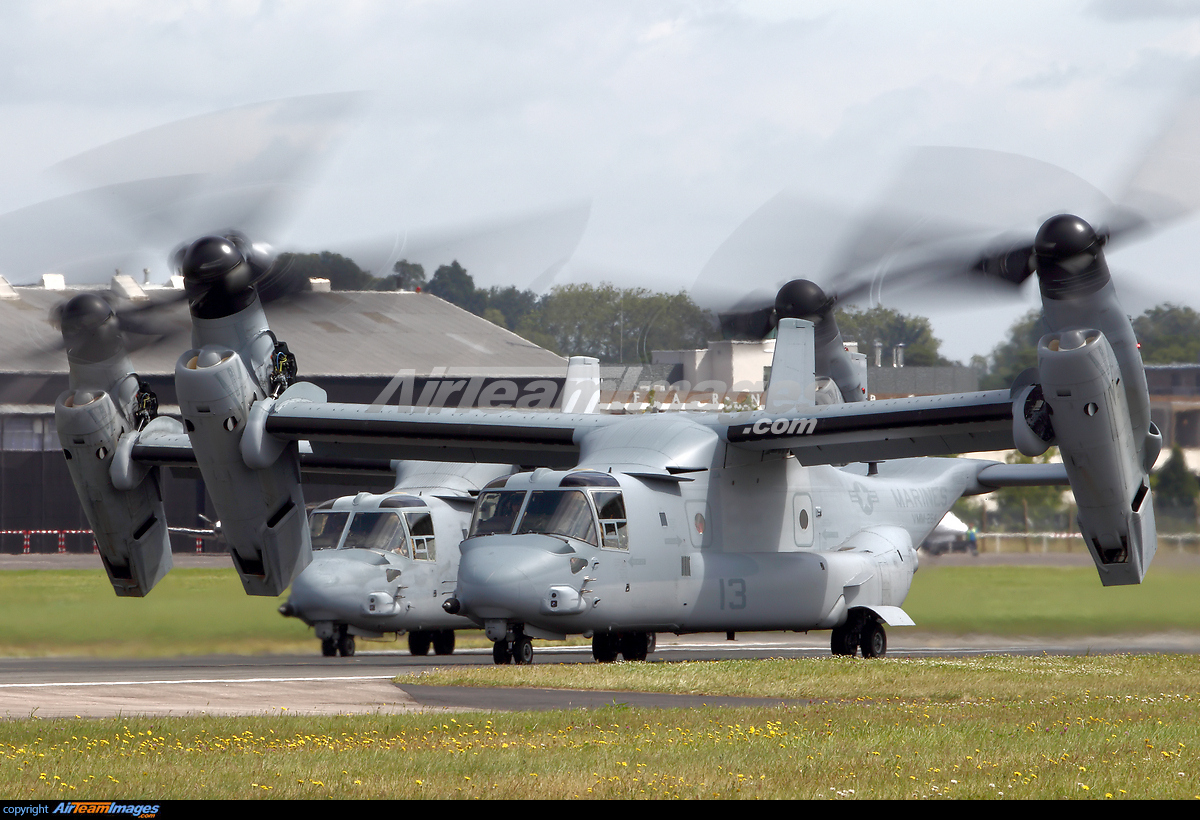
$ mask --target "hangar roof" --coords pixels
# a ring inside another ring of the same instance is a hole
[[[560,376],[565,370],[567,360],[431,294],[404,292],[337,291],[308,293],[265,306],[272,331],[296,354],[302,378],[321,376],[392,376],[404,369],[422,375],[513,377],[545,375]],[[48,319],[51,309],[74,292],[31,287],[13,287],[9,298],[0,298],[0,373],[66,374],[67,364],[59,333]],[[178,320],[179,331],[163,339],[135,335],[127,338],[135,370],[144,375],[172,375],[177,357],[191,346],[186,303],[181,300],[163,314]],[[152,299],[172,290],[147,289]]]

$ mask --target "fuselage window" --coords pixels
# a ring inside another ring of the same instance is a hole
[[[434,529],[431,514],[427,512],[404,512],[412,543],[412,558],[419,560],[436,560],[436,550]]]
[[[627,516],[624,505],[622,493],[618,491],[593,491],[592,495],[598,514],[601,530],[603,534],[603,547],[628,550]]]
[[[471,537],[498,534],[511,534],[526,495],[526,491],[488,491],[481,494],[476,505],[469,535]]]
[[[517,533],[540,533],[561,535],[577,539],[595,545],[597,541],[592,510],[583,492],[578,490],[531,491],[529,501],[518,528]]]
[[[320,512],[313,512],[310,518],[311,543],[314,550],[336,548],[341,538],[342,533],[350,513]]]
[[[342,549],[360,548],[394,552],[408,556],[405,535],[398,514],[391,512],[361,512],[355,513],[350,522]]]

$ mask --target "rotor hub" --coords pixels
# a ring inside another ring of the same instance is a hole
[[[838,334],[838,329],[832,315],[835,299],[830,297],[815,283],[804,279],[788,281],[778,292],[775,301],[775,312],[778,318],[805,319],[814,323],[814,336],[817,344],[822,344],[831,340]]]
[[[1037,271],[1042,295],[1046,298],[1062,300],[1080,297],[1098,291],[1110,281],[1110,275],[1103,252],[1106,236],[1097,233],[1089,223],[1076,215],[1062,214],[1047,220],[1038,231],[1034,244]]]
[[[58,313],[58,319],[65,346],[70,357],[85,362],[101,362],[121,351],[121,333],[115,313],[109,303],[96,293],[81,293],[74,296],[63,305]]]
[[[180,267],[192,314],[196,318],[206,319],[219,318],[233,314],[248,306],[254,299],[254,271],[235,238],[222,236],[205,236],[195,241],[184,251]]]

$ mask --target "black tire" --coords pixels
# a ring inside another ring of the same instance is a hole
[[[344,632],[339,636],[337,648],[339,654],[344,657],[350,657],[355,654],[356,646],[355,637],[347,632]]]
[[[855,656],[858,642],[855,629],[848,624],[833,628],[831,638],[831,651],[834,656]]]
[[[528,665],[533,663],[533,649],[531,641],[528,637],[520,636],[514,643],[512,649],[512,658],[514,663],[520,665]]]
[[[886,654],[887,646],[886,633],[882,624],[876,621],[872,621],[865,625],[862,631],[861,646],[863,658],[873,658],[882,657]]]
[[[430,633],[423,631],[415,631],[408,634],[408,642],[410,653],[414,656],[426,656],[430,650],[431,637]]]
[[[336,639],[332,638],[321,639],[321,647],[322,655],[326,657],[333,657],[337,655],[338,649]]]
[[[493,660],[496,665],[504,665],[512,663],[513,659],[506,640],[495,641],[493,647]]]
[[[628,661],[645,661],[648,650],[648,634],[643,632],[633,632],[631,633],[623,633],[620,637],[621,655]]]
[[[656,648],[656,633],[650,632],[652,633],[647,633],[647,654],[655,652]]]
[[[435,654],[440,656],[453,654],[455,646],[455,632],[452,630],[443,630],[432,633],[432,645]]]
[[[598,633],[594,634],[592,641],[592,652],[594,660],[598,663],[611,663],[615,661],[618,653],[614,637],[609,633]]]

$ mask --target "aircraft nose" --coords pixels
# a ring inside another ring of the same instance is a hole
[[[531,620],[537,617],[543,595],[552,585],[578,583],[573,577],[571,559],[577,557],[574,550],[561,539],[542,535],[521,535],[517,536],[488,536],[463,542],[459,568],[457,597],[465,614],[478,619],[494,619]]]
[[[368,590],[370,580],[383,581],[374,577],[382,574],[373,567],[336,556],[328,556],[315,560],[309,564],[293,582],[287,605],[294,616],[310,623],[321,621],[349,621],[360,615],[365,594]]]

